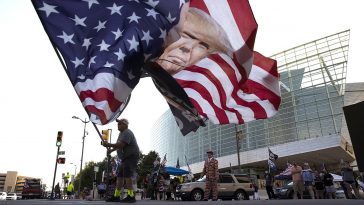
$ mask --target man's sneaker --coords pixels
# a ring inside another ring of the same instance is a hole
[[[128,195],[128,196],[120,201],[122,203],[135,203],[136,201],[135,197],[136,196],[132,197]]]
[[[120,197],[117,197],[113,196],[108,198],[104,201],[109,202],[120,202]]]

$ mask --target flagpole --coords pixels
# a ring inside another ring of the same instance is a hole
[[[270,174],[270,165],[268,161],[268,173]],[[270,158],[269,153],[270,155],[269,150],[270,150],[268,146],[268,159],[269,161]]]

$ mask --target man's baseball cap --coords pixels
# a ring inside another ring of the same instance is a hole
[[[210,150],[205,153],[209,153],[213,154],[213,151]]]
[[[129,121],[127,119],[123,118],[121,119],[116,119],[116,122],[120,123],[121,122],[124,124],[128,125],[129,123]]]

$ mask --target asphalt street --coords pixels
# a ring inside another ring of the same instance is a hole
[[[292,205],[290,204],[299,205],[313,204],[318,205],[360,205],[364,204],[364,200],[348,200],[344,199],[332,200],[312,200],[306,199],[308,200],[257,200],[235,201],[207,201],[209,202],[201,201],[198,202],[194,201],[165,201],[143,200],[139,200],[133,204],[142,205],[179,205],[186,204],[191,205],[220,204],[227,204],[231,205],[236,204],[259,205]],[[102,201],[96,201],[74,200],[48,200],[42,199],[44,200],[27,200],[5,201],[0,201],[0,205],[6,204],[7,205],[45,205],[49,204],[60,205],[71,205],[75,204],[75,205],[79,204],[102,205],[108,204],[109,205],[118,204],[122,204],[115,202],[114,203]]]

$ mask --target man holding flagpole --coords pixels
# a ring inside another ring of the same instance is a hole
[[[117,151],[118,158],[122,160],[122,164],[119,168],[114,196],[106,200],[108,202],[121,202],[132,203],[136,202],[135,196],[132,184],[132,178],[136,170],[139,157],[139,148],[135,137],[132,131],[128,127],[129,122],[126,118],[119,120],[117,118],[118,126],[118,130],[120,131],[119,136],[116,143],[109,143],[103,140],[102,145],[111,149],[108,150],[108,154],[114,151]],[[127,197],[121,200],[120,199],[122,187],[124,187],[124,182],[127,189]]]

